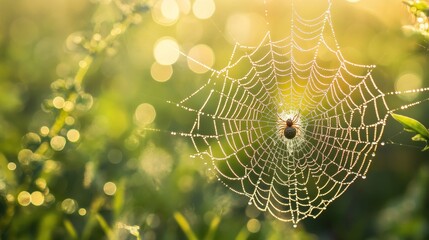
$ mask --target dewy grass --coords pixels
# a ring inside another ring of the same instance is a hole
[[[126,33],[129,27],[140,22],[142,13],[146,12],[150,8],[149,4],[144,1],[133,0],[123,4],[120,0],[115,0],[110,3],[114,5],[121,16],[119,20],[111,24],[111,29],[104,34],[98,31],[96,26],[87,40],[82,36],[78,36],[74,38],[75,44],[80,45],[80,50],[84,49],[84,55],[77,64],[77,69],[74,74],[67,79],[58,80],[52,83],[51,87],[53,91],[52,98],[45,101],[43,106],[43,110],[53,113],[51,126],[41,126],[41,133],[28,133],[24,138],[24,145],[18,155],[18,159],[21,164],[24,171],[23,183],[16,189],[9,191],[11,193],[15,192],[17,196],[9,194],[6,198],[8,202],[7,213],[0,223],[0,233],[5,229],[7,230],[16,210],[19,205],[24,206],[28,205],[31,201],[31,194],[17,194],[23,190],[29,189],[34,185],[42,184],[44,189],[48,189],[46,179],[39,177],[43,174],[42,165],[46,168],[52,168],[55,164],[50,159],[55,151],[62,151],[67,142],[76,142],[80,136],[77,126],[74,126],[76,121],[76,112],[84,110],[89,110],[92,104],[92,96],[84,91],[84,84],[90,69],[95,59],[106,52],[106,50],[111,49],[118,38]],[[70,221],[65,221],[65,226],[72,239],[78,237],[74,227]],[[104,223],[103,229],[106,229],[107,223],[101,215],[97,214],[99,207],[94,207],[91,214],[95,214],[99,223]],[[61,208],[69,209],[77,207],[73,200],[69,200],[70,204]],[[64,131],[66,126],[73,131]],[[16,197],[18,204],[13,204]],[[108,235],[112,238],[111,231]],[[43,179],[44,183],[40,183]]]
[[[103,38],[100,34],[94,32],[90,44],[85,44],[87,47],[87,54],[78,64],[78,68],[72,82],[73,86],[73,90],[67,94],[66,102],[70,103],[72,107],[65,108],[66,104],[61,108],[55,118],[54,122],[49,130],[49,137],[51,138],[58,135],[64,126],[67,118],[75,108],[76,103],[79,96],[84,93],[82,86],[89,69],[93,62],[95,57],[103,53],[107,48],[111,46],[118,37],[124,34],[131,25],[140,21],[140,17],[139,13],[143,10],[147,10],[147,7],[142,8],[141,6],[133,6],[131,11],[127,13],[123,11],[124,15],[123,20],[114,24],[108,35]],[[44,141],[35,151],[36,154],[44,155],[50,148],[48,141]]]

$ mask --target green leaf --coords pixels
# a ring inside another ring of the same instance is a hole
[[[412,138],[413,141],[423,141],[427,142],[427,138],[426,140],[421,134],[418,134],[413,137]]]
[[[119,218],[120,215],[123,209],[125,201],[125,196],[126,182],[126,178],[124,178],[119,182],[115,196],[113,202],[113,208],[115,216]]]
[[[77,233],[76,230],[73,225],[70,221],[71,220],[65,219],[63,222],[64,225],[67,231],[68,232],[71,239],[78,239]]]
[[[418,10],[422,11],[426,11],[428,8],[428,4],[426,2],[420,1],[422,2],[417,2],[413,4],[413,8],[414,7]]]
[[[106,220],[98,213],[96,213],[95,216],[99,224],[105,233],[108,238],[109,239],[113,239],[113,232]]]
[[[212,220],[210,224],[210,226],[206,236],[204,239],[206,240],[210,240],[214,239],[215,234],[221,220],[221,218],[220,217],[216,215]]]
[[[422,135],[420,136],[426,140],[429,140],[429,132],[427,128],[422,124],[418,121],[412,118],[397,114],[393,114],[394,113],[391,114],[393,118],[404,126],[404,130],[417,133],[417,134]]]
[[[246,227],[247,226],[243,227],[236,237],[235,240],[244,240],[248,239],[249,235],[249,232]]]
[[[429,150],[429,147],[428,140],[423,137],[419,134],[415,135],[412,139],[414,141],[422,141],[426,142],[426,145],[424,149],[422,149],[422,151],[426,151]]]
[[[413,7],[417,9],[417,10],[424,11],[428,9],[429,7],[429,6],[426,2],[422,1],[413,1],[407,0],[409,1],[404,0],[403,3],[408,6],[411,7]]]
[[[195,234],[193,230],[191,228],[189,223],[183,215],[179,212],[175,212],[174,215],[174,217],[176,221],[180,227],[187,237],[188,240],[196,240],[198,239]]]
[[[52,212],[45,215],[40,219],[39,220],[38,226],[39,230],[37,236],[37,238],[33,238],[33,239],[42,240],[49,240],[53,239],[54,233],[58,228],[58,224],[60,219],[60,216],[56,213]]]
[[[429,137],[429,132],[428,130],[423,124],[416,120],[402,115],[395,114],[391,113],[392,117],[397,121],[403,125],[405,131],[417,133],[416,135],[412,137],[413,142],[414,141],[423,141],[427,144],[423,150],[421,151],[425,151],[429,150],[429,143],[428,145]]]
[[[410,7],[413,5],[413,1],[406,1],[404,0],[403,3]]]

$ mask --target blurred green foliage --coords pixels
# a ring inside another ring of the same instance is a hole
[[[412,118],[397,114],[392,114],[392,117],[404,126],[404,130],[415,134],[417,134],[411,138],[414,141],[421,141],[426,142],[426,146],[424,147],[422,151],[426,151],[429,150],[429,146],[427,144],[429,140],[429,131],[423,124],[416,120]]]
[[[216,1],[216,12],[211,20],[197,20],[187,13],[177,25],[162,26],[154,21],[150,3],[134,1],[42,0],[38,1],[24,0],[20,1],[3,1],[0,10],[0,176],[0,239],[292,239],[353,239],[372,238],[429,239],[429,218],[428,167],[427,154],[394,143],[380,149],[365,181],[358,181],[317,219],[304,221],[295,229],[289,224],[280,222],[248,205],[246,199],[230,192],[209,175],[204,164],[188,157],[193,151],[186,139],[176,138],[167,133],[143,131],[135,116],[136,110],[142,102],[156,106],[156,121],[151,125],[166,131],[188,128],[193,121],[192,117],[169,105],[164,101],[182,99],[203,83],[208,75],[191,73],[183,59],[173,66],[174,76],[167,82],[154,82],[149,71],[154,60],[152,52],[155,41],[164,36],[175,36],[187,48],[201,42],[213,48],[216,57],[215,68],[221,68],[229,59],[233,46],[224,29],[228,16],[245,13],[260,13],[261,1]],[[412,72],[420,76],[424,86],[428,86],[428,54],[421,48],[416,48],[416,40],[404,37],[400,30],[403,24],[410,21],[408,12],[399,1],[362,1],[354,4],[346,1],[334,1],[333,13],[337,35],[347,59],[379,65],[374,75],[383,91],[392,91],[399,76]],[[427,106],[421,105],[403,112],[427,121]],[[402,128],[393,123],[385,135],[394,137]],[[413,14],[427,11],[411,2],[407,2]],[[279,20],[277,32],[281,33],[284,24]],[[275,20],[280,12],[269,15]],[[204,33],[196,37],[198,30]]]
[[[408,25],[404,26],[404,29],[418,34],[426,38],[429,38],[429,19],[428,21],[429,6],[428,2],[424,1],[416,0],[411,0],[409,1],[403,1],[409,8],[411,13],[415,18],[415,23],[412,25]]]

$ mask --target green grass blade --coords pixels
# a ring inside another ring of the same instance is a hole
[[[216,215],[212,220],[210,224],[210,225],[209,229],[205,238],[205,240],[213,240],[216,232],[218,228],[221,219],[220,217]]]
[[[119,217],[121,213],[124,206],[125,198],[126,180],[124,177],[123,179],[121,179],[118,185],[117,190],[114,197],[113,203],[113,207],[114,213],[117,219]]]
[[[112,230],[105,219],[99,214],[97,213],[95,216],[97,220],[101,227],[108,237],[108,239],[113,239],[113,232]]]
[[[179,212],[175,212],[174,215],[174,217],[176,221],[185,234],[187,236],[188,240],[196,240],[198,239],[195,234],[192,230],[188,222],[184,216]]]
[[[236,240],[244,240],[248,239],[249,235],[249,232],[246,227],[247,226],[243,227],[237,235],[235,239]]]
[[[63,223],[65,227],[65,228],[69,234],[70,238],[73,239],[78,239],[76,230],[75,229],[72,223],[67,219],[66,218],[63,222]]]

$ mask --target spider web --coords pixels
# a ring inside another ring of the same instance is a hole
[[[275,218],[295,224],[307,217],[316,218],[330,203],[341,195],[357,178],[364,178],[380,144],[387,118],[391,112],[385,100],[386,95],[401,94],[397,92],[384,94],[376,85],[371,75],[375,66],[357,64],[344,59],[336,39],[331,16],[331,1],[328,1],[328,9],[313,19],[303,18],[292,6],[291,29],[289,36],[278,40],[273,39],[269,31],[257,47],[236,44],[226,67],[220,70],[211,69],[211,74],[206,83],[186,98],[174,104],[196,116],[192,128],[187,132],[171,132],[171,134],[184,136],[190,139],[196,151],[192,157],[201,158],[211,165],[210,169],[224,185],[233,191],[249,198],[249,204],[254,204],[259,210],[270,212]],[[296,118],[297,137],[289,140],[282,135],[285,120]]]

